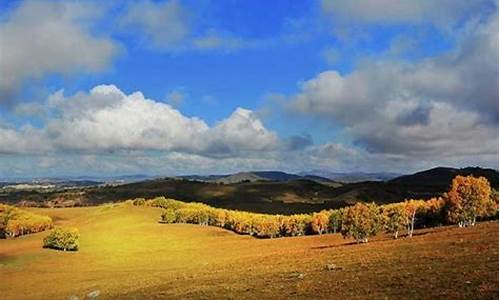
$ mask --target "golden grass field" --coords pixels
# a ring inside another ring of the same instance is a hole
[[[374,298],[379,299],[489,299],[498,298],[498,222],[483,222],[472,228],[444,227],[417,231],[412,239],[393,240],[384,234],[366,244],[355,245],[338,234],[262,240],[236,234],[220,228],[183,224],[158,224],[160,209],[148,207],[136,207],[124,204],[116,204],[94,207],[50,209],[29,209],[35,212],[51,216],[57,225],[70,225],[80,229],[80,250],[76,252],[64,252],[42,248],[42,240],[46,232],[0,241],[0,299],[68,299],[74,295],[84,300],[88,293],[99,290],[99,299],[316,299]],[[337,269],[326,270],[326,264],[335,264]]]

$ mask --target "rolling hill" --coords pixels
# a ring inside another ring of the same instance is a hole
[[[221,228],[188,224],[161,224],[157,222],[161,209],[149,207],[134,207],[124,204],[87,207],[54,209],[30,208],[31,212],[50,215],[57,225],[77,227],[80,232],[80,249],[76,252],[64,252],[41,248],[42,240],[49,232],[37,233],[14,239],[0,239],[0,280],[2,288],[0,299],[267,299],[332,299],[332,295],[340,299],[376,298],[380,299],[498,299],[498,222],[482,222],[471,229],[448,226],[417,230],[413,238],[396,240],[382,233],[367,244],[357,245],[337,234],[271,239],[257,239],[247,235],[239,235]],[[338,267],[331,271],[325,267],[330,263]],[[89,297],[93,294],[99,293],[98,297]]]
[[[465,175],[484,176],[491,182],[493,187],[498,188],[498,170],[475,168],[458,169],[441,167],[399,177],[385,182],[370,181],[342,184],[318,176],[301,176],[279,172],[249,172],[217,177],[211,176],[209,180],[173,178],[163,178],[118,185],[97,186],[47,191],[3,191],[0,195],[0,202],[15,203],[27,206],[66,207],[67,206],[83,206],[120,201],[132,198],[149,198],[161,196],[187,201],[197,201],[216,207],[245,210],[249,211],[286,214],[317,211],[324,209],[342,207],[360,201],[382,203],[398,202],[408,198],[423,199],[441,195],[448,190],[452,179],[457,175]]]

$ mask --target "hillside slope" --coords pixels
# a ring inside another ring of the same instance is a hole
[[[337,234],[264,240],[236,234],[220,228],[183,224],[160,224],[156,222],[161,210],[148,207],[133,207],[125,205],[108,205],[98,207],[51,209],[31,209],[36,212],[50,215],[58,225],[77,226],[80,230],[80,250],[76,252],[63,252],[41,248],[42,240],[47,233],[33,234],[20,239],[0,240],[0,266],[1,298],[18,300],[87,298],[88,293],[99,291],[99,299],[329,299],[334,295],[340,299],[366,298],[385,299],[498,299],[498,222],[479,223],[475,228],[444,227],[417,231],[412,239],[394,240],[387,236],[379,236],[367,244],[357,245]],[[338,268],[332,271],[325,270],[326,264],[335,264]]]

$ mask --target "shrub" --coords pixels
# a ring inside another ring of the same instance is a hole
[[[341,234],[345,237],[353,237],[357,243],[364,242],[364,243],[368,242],[368,237],[376,235],[379,231],[381,226],[380,214],[379,207],[373,203],[372,204],[356,203],[355,205],[345,209],[343,214]]]
[[[56,227],[48,236],[44,238],[43,243],[44,248],[49,248],[61,250],[66,251],[74,251],[78,250],[79,244],[79,234],[78,229],[72,228]]]

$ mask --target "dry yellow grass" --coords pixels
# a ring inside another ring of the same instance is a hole
[[[481,223],[474,228],[445,227],[418,231],[414,238],[394,241],[383,235],[367,244],[356,245],[338,235],[331,235],[261,240],[217,228],[183,224],[168,225],[156,223],[161,210],[155,208],[115,205],[84,208],[50,209],[32,209],[51,216],[57,225],[68,225],[78,227],[81,233],[80,252],[63,252],[41,248],[42,240],[47,233],[41,233],[10,240],[0,240],[0,299],[67,299],[73,295],[83,298],[91,291],[100,290],[99,299],[163,299],[167,298],[202,299],[279,299],[386,298],[399,299],[403,298],[484,299],[498,298],[498,222]],[[339,268],[326,271],[326,264],[335,264]]]

